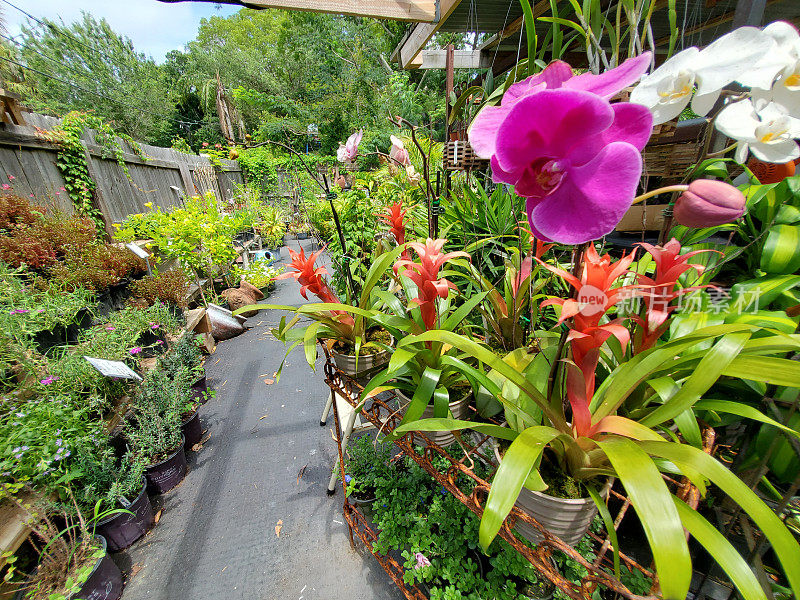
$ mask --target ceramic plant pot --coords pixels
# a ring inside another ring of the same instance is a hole
[[[106,539],[108,550],[113,552],[125,549],[142,537],[154,525],[154,515],[152,507],[146,488],[146,479],[143,477],[141,490],[132,502],[124,508],[134,514],[120,513],[112,516],[97,523],[97,532]]]
[[[423,446],[427,446],[428,444],[423,435],[436,445],[443,447],[447,447],[453,444],[456,440],[454,434],[449,431],[432,431],[421,434],[414,434],[414,443]],[[469,404],[472,397],[471,393],[460,399],[449,403],[449,409],[454,419],[462,419],[467,416]],[[420,419],[434,418],[434,408],[430,404],[423,412]],[[406,405],[411,402],[411,399],[398,389],[397,392],[402,404]]]
[[[523,487],[514,506],[532,517],[552,534],[556,536],[569,545],[574,546],[583,538],[597,513],[597,508],[592,498],[568,499],[554,497],[541,492],[533,491]],[[543,539],[537,530],[522,521],[517,521],[515,528],[524,537],[536,545]],[[610,479],[599,493],[604,500],[608,495],[612,483]],[[496,447],[495,454],[498,461],[502,460]]]
[[[186,475],[187,469],[186,459],[184,449],[185,439],[182,434],[180,444],[177,449],[165,459],[149,466],[145,470],[145,475],[149,490],[157,494],[162,494],[172,489],[180,483]]]

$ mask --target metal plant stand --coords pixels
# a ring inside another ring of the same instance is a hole
[[[629,600],[655,600],[661,598],[655,573],[639,564],[632,556],[620,551],[620,560],[628,569],[639,571],[654,581],[654,588],[648,596],[634,594],[612,574],[611,561],[613,549],[608,537],[590,534],[597,546],[595,561],[589,562],[572,547],[550,533],[534,519],[513,508],[498,534],[520,553],[542,574],[565,594],[575,600],[589,600],[598,586],[602,586]],[[475,474],[474,467],[476,460],[497,469],[488,436],[474,432],[458,435],[458,447],[463,454],[463,458],[457,459],[445,449],[435,444],[421,431],[398,438],[394,443],[404,455],[412,459],[432,477],[479,517],[483,515],[483,505],[490,490],[490,483]],[[418,588],[408,586],[402,581],[403,567],[391,558],[377,554],[372,548],[377,535],[361,512],[345,496],[343,504],[344,515],[350,527],[351,544],[354,533],[361,539],[392,578],[407,598],[417,600],[427,598]],[[366,400],[360,415],[383,433],[391,433],[400,423],[403,414],[390,404],[395,400],[390,392]],[[327,383],[333,394],[338,394],[356,409],[363,386],[337,368],[323,346],[327,359],[324,369]],[[554,550],[560,551],[586,568],[588,573],[579,586],[565,578],[555,567],[551,558]],[[520,519],[544,538],[536,547],[530,548],[513,534],[512,528]],[[667,482],[681,499],[696,507],[699,494],[687,480],[676,481],[666,477]],[[344,464],[346,440],[335,401],[333,407],[339,464]],[[621,504],[614,521],[614,528],[618,529],[631,503],[626,497],[612,489],[610,495]],[[444,457],[450,465],[444,473],[437,470],[431,461],[436,457]],[[469,493],[459,487],[459,476],[465,476],[475,485]],[[705,440],[707,449],[713,447],[713,430],[707,430]],[[344,469],[339,469],[339,478],[344,482]]]

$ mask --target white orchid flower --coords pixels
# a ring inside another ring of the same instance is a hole
[[[790,115],[800,119],[800,34],[796,28],[789,23],[777,21],[764,28],[764,32],[774,40],[774,49],[754,66],[752,70],[739,79],[740,83],[753,88],[753,94],[755,98],[774,102],[786,108]]]
[[[737,80],[774,47],[775,43],[772,37],[755,27],[741,27],[721,37],[702,50],[691,47],[675,55],[640,82],[631,93],[630,101],[647,106],[654,115],[654,126],[677,118],[691,101],[692,110],[699,115],[706,115],[716,103],[723,87]]]
[[[773,103],[757,108],[749,98],[726,106],[716,118],[716,128],[729,137],[740,142],[734,157],[738,163],[745,163],[749,151],[760,160],[771,163],[785,163],[800,157],[800,148],[794,138],[800,137],[800,120],[793,118],[781,107]]]

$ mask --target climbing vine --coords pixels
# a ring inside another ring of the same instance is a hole
[[[145,158],[138,144],[127,135],[118,133],[100,117],[85,112],[73,111],[63,117],[62,122],[45,135],[48,140],[59,145],[57,165],[65,181],[65,188],[77,212],[91,218],[101,231],[105,227],[100,212],[94,207],[93,196],[96,189],[96,183],[91,177],[84,148],[81,142],[81,137],[87,128],[95,130],[95,142],[103,148],[102,158],[113,157],[123,170],[127,178],[131,181],[130,173],[124,159],[124,151],[118,139],[124,139],[139,157]]]

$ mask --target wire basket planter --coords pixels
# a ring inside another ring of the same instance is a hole
[[[632,571],[636,570],[655,582],[650,596],[635,594],[613,575],[611,571],[613,548],[607,535],[590,534],[596,546],[596,559],[589,562],[571,546],[551,533],[533,518],[514,507],[498,534],[529,561],[537,570],[567,596],[575,600],[590,600],[599,585],[628,600],[656,600],[661,598],[655,572],[641,565],[629,554],[619,551],[620,562]],[[480,518],[483,513],[483,506],[491,488],[490,483],[476,474],[474,468],[476,460],[496,470],[491,437],[473,431],[458,436],[458,446],[464,457],[458,459],[421,432],[404,435],[393,442],[403,455],[412,459],[442,486]],[[418,588],[405,585],[402,580],[402,567],[388,557],[378,555],[371,544],[379,538],[363,515],[345,497],[344,514],[350,528],[351,544],[354,532],[373,553],[407,598],[415,600],[425,597]],[[369,422],[381,433],[390,434],[400,423],[403,414],[394,405],[398,400],[393,392],[385,392],[366,401],[360,415]],[[362,386],[355,380],[338,370],[325,349],[327,359],[324,369],[327,384],[333,393],[344,399],[355,409],[358,405]],[[579,564],[589,572],[579,585],[565,578],[555,567],[552,557],[556,549]],[[665,477],[668,484],[682,500],[696,507],[700,496],[696,489],[686,480],[678,481]],[[512,529],[521,521],[541,535],[542,541],[532,548],[516,536]],[[614,527],[618,530],[631,504],[625,496],[612,488],[610,495],[620,507],[614,519]],[[339,414],[334,403],[337,442],[340,464],[344,464],[344,447]],[[433,458],[445,458],[449,466],[444,473],[437,470],[433,463]],[[714,444],[713,430],[708,429],[703,441],[709,450]],[[460,475],[475,486],[469,491],[459,485]],[[344,469],[339,469],[339,476],[344,483]]]

